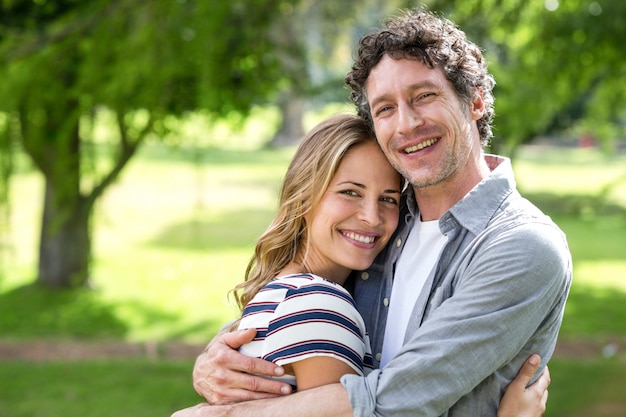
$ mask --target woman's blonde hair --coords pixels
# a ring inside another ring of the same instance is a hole
[[[327,119],[316,126],[305,136],[297,149],[285,175],[280,193],[278,212],[266,231],[261,235],[256,244],[255,250],[245,272],[245,281],[237,285],[232,291],[241,311],[258,291],[275,277],[306,248],[307,230],[305,216],[313,211],[322,198],[347,151],[354,146],[366,142],[377,143],[373,132],[365,120],[355,115],[341,114]]]

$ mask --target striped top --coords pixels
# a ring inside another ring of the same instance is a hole
[[[369,340],[363,320],[357,310],[353,299],[346,289],[333,282],[311,274],[293,274],[274,279],[260,290],[244,309],[239,329],[256,328],[257,334],[254,340],[240,348],[241,353],[271,361],[281,366],[315,356],[331,356],[346,363],[360,375],[364,374],[364,368],[373,368]],[[295,376],[286,375],[282,378],[278,378],[295,386]]]

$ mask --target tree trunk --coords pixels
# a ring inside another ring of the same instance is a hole
[[[50,179],[46,179],[44,203],[39,258],[39,267],[37,283],[47,287],[62,288],[73,288],[87,285],[89,277],[89,265],[91,249],[90,230],[89,223],[90,211],[86,209],[83,201],[79,198],[70,203],[74,207],[68,207],[64,198],[59,198],[58,185]]]
[[[91,243],[89,223],[91,204],[80,192],[80,167],[81,143],[79,133],[79,118],[70,119],[76,103],[69,101],[64,112],[53,109],[48,110],[42,152],[35,156],[45,178],[45,185],[39,254],[39,259],[37,283],[47,287],[60,288],[74,288],[87,285],[88,281]],[[56,137],[47,144],[45,138]],[[63,125],[63,121],[66,122],[64,130],[57,127]]]
[[[301,140],[304,135],[303,120],[305,101],[304,97],[291,93],[285,93],[279,101],[279,106],[282,116],[282,122],[280,128],[272,140],[269,146],[276,147],[283,147],[296,144]]]

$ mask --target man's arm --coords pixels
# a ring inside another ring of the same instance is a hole
[[[345,389],[342,385],[334,383],[302,391],[286,396],[219,406],[203,403],[175,412],[171,417],[273,417],[277,416],[288,417],[353,417],[353,411]],[[532,355],[524,364],[515,380],[510,384],[500,405],[497,417],[540,417],[545,410],[548,393],[547,388],[550,382],[549,373],[546,369],[537,382],[528,388],[526,386],[538,369],[540,364],[540,359],[538,355]]]
[[[495,414],[505,383],[513,378],[531,352],[538,352],[547,362],[552,354],[570,281],[569,255],[560,230],[519,222],[516,227],[484,237],[474,251],[463,254],[450,269],[453,273],[447,274],[434,289],[429,303],[423,306],[427,312],[422,323],[417,316],[424,310],[415,307],[412,322],[422,326],[407,330],[408,339],[396,357],[383,370],[375,370],[364,379],[346,375],[341,381],[347,390],[357,416],[379,415],[412,416],[439,415],[453,407],[456,415],[482,415],[487,410]]]
[[[280,376],[284,374],[283,368],[271,362],[243,355],[236,350],[241,346],[251,341],[257,332],[254,328],[240,331],[224,332],[217,335],[197,359],[193,372],[193,382],[196,392],[207,400],[211,404],[227,404],[243,401],[263,399],[291,393],[291,387],[285,383],[254,375]]]
[[[346,392],[341,384],[335,383],[297,392],[288,396],[217,406],[204,403],[175,412],[171,417],[274,417],[278,416],[291,417],[353,417],[352,409]]]

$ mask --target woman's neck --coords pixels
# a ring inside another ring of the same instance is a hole
[[[338,273],[340,272],[333,273],[316,270],[316,268],[309,267],[306,263],[300,263],[293,261],[286,266],[279,272],[278,276],[290,275],[295,274],[309,273],[334,282],[340,285],[343,285],[347,279],[350,271]]]

